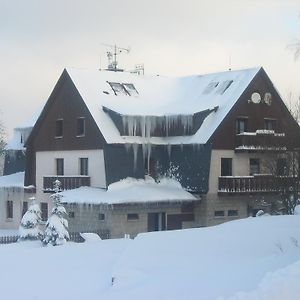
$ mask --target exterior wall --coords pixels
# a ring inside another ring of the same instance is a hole
[[[252,212],[262,208],[266,213],[270,210],[271,202],[277,199],[279,196],[271,195],[251,194],[253,195],[246,194],[242,194],[223,196],[218,195],[218,179],[221,174],[221,158],[232,158],[232,176],[249,176],[250,168],[250,158],[260,158],[260,173],[264,174],[266,172],[264,163],[268,157],[268,153],[237,153],[233,150],[212,150],[209,180],[209,192],[205,195],[203,195],[199,212],[198,212],[202,220],[202,225],[207,226],[216,225],[228,221],[236,219],[245,218],[252,215]],[[238,210],[238,216],[228,216],[228,210]],[[215,216],[215,211],[224,211],[224,216]]]
[[[16,188],[10,187],[12,188],[0,188],[0,228],[3,229],[18,229],[19,227],[22,216],[23,206],[23,201],[27,201],[28,203],[30,202],[29,198],[33,196],[33,194],[26,193],[25,194],[23,189],[21,188]],[[6,202],[9,201],[13,201],[13,217],[8,219],[7,216],[7,209]]]
[[[237,153],[233,150],[212,150],[211,159],[209,178],[209,190],[208,194],[216,194],[218,191],[218,178],[221,174],[221,158],[232,158],[232,176],[249,176],[250,168],[250,158],[260,158],[260,170],[263,175],[268,170],[264,170],[264,166],[265,166],[264,162],[267,158],[269,154],[255,153]]]
[[[296,121],[294,120],[280,96],[274,87],[264,70],[262,69],[255,77],[246,89],[216,130],[211,137],[209,141],[212,145],[212,149],[223,149],[230,150],[235,148],[236,136],[236,119],[240,117],[247,117],[247,132],[254,132],[259,129],[265,129],[264,119],[269,118],[277,120],[276,125],[276,133],[285,133],[287,149],[300,148],[300,128]],[[260,103],[256,104],[251,101],[249,101],[253,92],[258,92],[263,97],[265,93],[271,93],[272,97],[271,105],[268,105],[262,101]]]
[[[129,234],[133,239],[138,233],[147,232],[148,230],[148,213],[159,213],[163,212],[166,213],[166,223],[167,221],[168,215],[177,215],[182,213],[181,203],[175,203],[173,204],[157,205],[150,207],[145,204],[144,206],[131,204],[121,206],[101,205],[75,204],[65,204],[68,215],[70,212],[74,212],[74,218],[68,218],[70,232],[98,231],[101,230],[110,230],[110,238],[122,238],[125,234]],[[188,228],[199,227],[199,218],[196,217],[194,221],[187,221],[182,223],[182,228]],[[127,214],[131,213],[136,213],[140,217],[136,220],[127,220]],[[105,220],[101,221],[98,217],[99,213],[105,214]]]
[[[88,158],[88,174],[91,178],[91,186],[94,187],[106,188],[105,171],[103,150],[89,150],[81,151],[75,150],[73,151],[49,151],[37,152],[36,155],[37,168],[36,169],[36,187],[38,193],[42,192],[43,188],[43,176],[56,176],[56,158],[64,158],[64,175],[70,175],[74,176],[79,175],[80,170],[79,167],[79,158]]]
[[[99,129],[87,107],[66,71],[64,71],[49,98],[26,143],[26,162],[25,185],[36,185],[35,179],[37,177],[35,173],[36,159],[36,152],[43,151],[68,151],[77,150],[81,151],[97,149],[102,149],[105,141]],[[83,136],[77,136],[77,118],[85,118],[85,131]],[[56,122],[59,118],[63,120],[63,137],[56,137]]]

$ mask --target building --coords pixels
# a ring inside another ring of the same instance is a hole
[[[279,191],[269,182],[273,180],[263,161],[270,157],[270,153],[281,153],[299,148],[300,138],[300,130],[263,68],[250,69],[176,78],[139,76],[123,72],[93,71],[70,69],[64,70],[39,117],[27,141],[25,186],[35,185],[37,199],[43,203],[45,211],[50,209],[49,194],[52,190],[52,183],[57,177],[62,183],[62,190],[68,190],[88,186],[92,188],[107,189],[112,184],[128,177],[143,179],[148,174],[159,182],[159,178],[170,177],[179,181],[185,190],[202,200],[194,201],[188,212],[194,216],[191,226],[207,226],[238,218],[246,217],[269,204]],[[167,225],[174,215],[178,215],[176,223],[171,229],[184,227],[182,220],[185,209],[183,205],[174,213],[172,205],[179,206],[171,202],[168,208],[162,205],[158,213],[165,213],[164,221]],[[135,208],[135,214],[143,213],[144,206]],[[151,204],[145,219],[151,218]],[[164,203],[163,199],[157,199],[157,205]],[[76,222],[80,222],[80,218],[71,222],[76,228]],[[128,206],[122,212],[127,216]]]

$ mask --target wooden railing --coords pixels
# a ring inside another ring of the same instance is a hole
[[[259,130],[255,132],[247,132],[241,133],[236,135],[235,142],[235,151],[282,151],[286,150],[286,139],[284,133],[275,133],[271,131]]]
[[[77,188],[83,186],[90,186],[90,177],[88,176],[80,176],[76,175],[78,176],[44,176],[43,179],[43,188],[44,192],[51,192],[55,189],[53,189],[53,185],[54,181],[59,180],[61,183],[61,190],[68,190]]]
[[[278,193],[287,188],[292,189],[296,185],[300,183],[297,177],[278,176],[268,175],[257,175],[255,176],[219,176],[218,192],[219,194],[242,193]]]

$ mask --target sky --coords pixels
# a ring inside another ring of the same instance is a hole
[[[293,49],[289,46],[300,38],[300,0],[294,0],[176,0],[50,0],[0,0],[0,117],[10,137],[13,129],[23,123],[45,103],[64,68],[71,67],[97,69],[106,67],[107,62],[106,53],[111,49],[102,44],[117,45],[124,48],[130,48],[130,52],[121,54],[118,59],[120,67],[130,70],[137,64],[143,63],[147,74],[158,74],[170,76],[178,76],[209,73],[227,70],[263,66],[284,100],[295,100],[300,94],[300,59],[295,60]]]

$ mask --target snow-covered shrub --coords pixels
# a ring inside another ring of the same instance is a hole
[[[68,226],[68,221],[63,217],[67,215],[65,209],[61,203],[62,196],[59,192],[61,183],[57,179],[54,183],[54,187],[55,193],[50,196],[53,202],[53,208],[50,216],[46,224],[45,236],[42,243],[46,245],[50,244],[54,246],[63,244],[69,239]]]
[[[300,205],[297,205],[294,210],[294,215],[300,215]]]
[[[33,197],[29,199],[32,200],[32,201],[28,209],[22,218],[19,228],[19,241],[28,240],[34,240],[41,239],[43,235],[41,229],[40,231],[39,225],[41,221],[41,211],[39,205],[35,202],[35,198]]]

